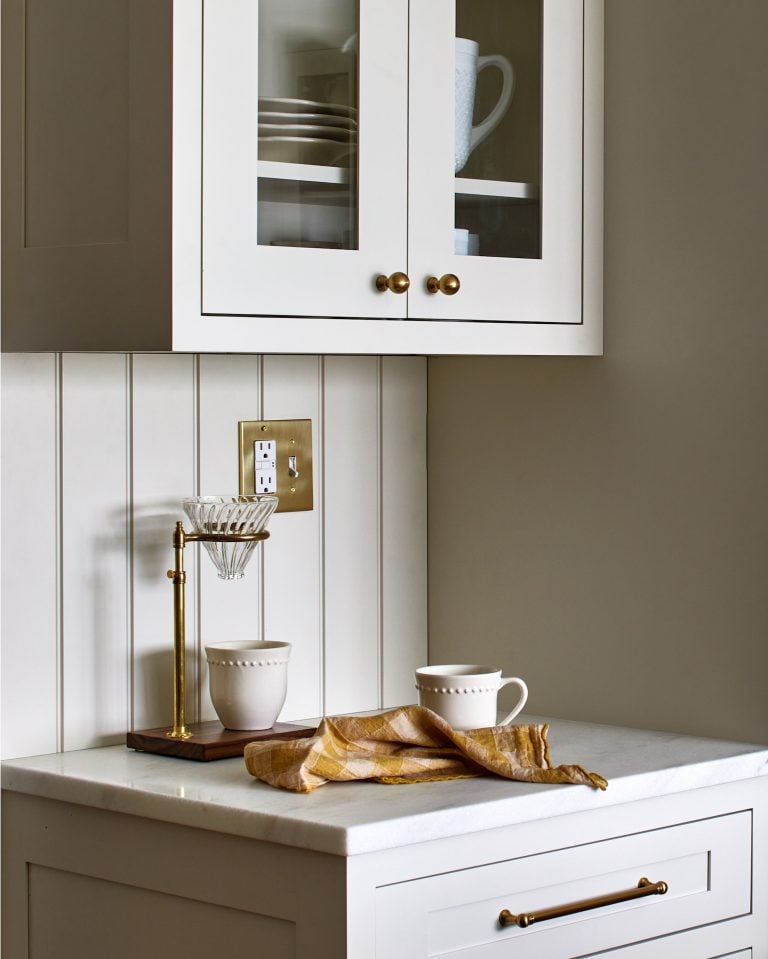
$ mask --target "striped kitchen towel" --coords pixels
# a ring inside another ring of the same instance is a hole
[[[329,781],[373,780],[385,783],[409,783],[472,777],[490,773],[518,781],[561,784],[565,783],[584,784],[605,790],[608,780],[577,765],[551,766],[547,737],[548,724],[506,725],[458,732],[431,710],[418,706],[404,706],[376,715],[324,718],[313,737],[293,740],[266,740],[247,744],[244,755],[247,769],[254,777],[271,785],[299,792],[309,792]]]

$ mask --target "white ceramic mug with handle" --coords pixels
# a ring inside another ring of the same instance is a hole
[[[472,151],[495,129],[507,110],[514,94],[515,81],[513,67],[507,58],[499,54],[479,56],[479,43],[465,38],[456,38],[455,45],[455,173],[459,172],[466,164]],[[477,74],[482,70],[493,66],[501,70],[503,82],[499,99],[487,117],[476,126],[472,126]]]
[[[517,677],[501,677],[501,669],[483,665],[452,664],[420,667],[415,674],[420,705],[427,707],[441,716],[455,729],[464,730],[508,724],[519,714],[527,701],[528,690],[524,681]],[[514,708],[501,721],[497,721],[497,698],[500,688],[512,684],[520,688],[520,696]]]

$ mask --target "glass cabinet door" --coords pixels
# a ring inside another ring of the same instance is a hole
[[[561,323],[581,322],[582,105],[583,101],[583,4],[575,0],[424,0],[411,6],[410,74],[411,78],[409,227],[409,318]]]
[[[407,298],[376,289],[375,277],[406,270],[407,70],[407,0],[206,0],[203,11],[203,312],[234,315],[405,316]]]

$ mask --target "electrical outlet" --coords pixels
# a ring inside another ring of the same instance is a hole
[[[313,481],[311,419],[299,420],[267,421],[239,421],[239,469],[241,494],[275,492],[279,499],[276,512],[313,510]]]
[[[276,440],[259,440],[254,443],[254,492],[259,493],[277,493],[276,449]]]

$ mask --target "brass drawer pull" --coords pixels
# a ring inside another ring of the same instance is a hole
[[[428,292],[432,294],[440,292],[446,295],[454,295],[459,291],[461,284],[459,278],[453,274],[445,274],[439,278],[432,276],[427,278],[426,285]]]
[[[641,878],[636,888],[565,904],[535,912],[515,914],[504,908],[499,915],[499,923],[504,927],[512,925],[525,928],[535,923],[557,918],[614,904],[657,894],[662,895],[668,891],[668,885],[665,881],[652,882],[646,878]]]
[[[407,274],[398,271],[392,274],[388,277],[382,274],[376,277],[375,283],[376,289],[380,292],[384,292],[388,290],[396,294],[401,294],[406,292],[410,285],[410,280]]]

